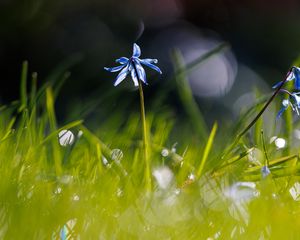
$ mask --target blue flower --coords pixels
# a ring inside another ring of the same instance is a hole
[[[142,65],[145,65],[162,74],[161,70],[155,65],[154,64],[158,63],[158,59],[140,59],[141,51],[140,47],[135,43],[133,45],[133,53],[131,57],[130,58],[122,57],[116,60],[117,64],[118,63],[122,65],[116,67],[108,68],[105,67],[104,69],[110,72],[116,72],[120,71],[115,81],[114,86],[116,86],[122,82],[127,76],[130,72],[132,80],[135,86],[138,86],[139,82],[139,80],[143,82],[143,83],[147,85],[149,83],[147,83],[145,71]]]
[[[277,119],[281,117],[284,112],[288,107],[290,103],[289,100],[290,99],[284,99],[282,102],[283,107],[281,108],[277,114],[276,119],[277,117]]]
[[[286,81],[290,81],[295,80],[294,85],[294,87],[296,90],[300,90],[300,68],[293,66],[287,76]],[[279,82],[272,87],[273,88],[277,88],[281,85],[283,81],[281,81]]]
[[[263,178],[266,178],[271,172],[269,168],[268,169],[268,165],[267,167],[266,165],[262,167],[261,172]]]
[[[290,106],[292,107],[292,110],[296,112],[299,117],[300,113],[299,115],[300,105],[300,97],[298,95],[299,93],[291,93],[286,90],[282,90],[285,92],[289,94],[289,99],[286,99],[282,101],[282,103],[283,107],[280,110],[277,115],[277,118],[281,117],[281,116],[286,109]]]

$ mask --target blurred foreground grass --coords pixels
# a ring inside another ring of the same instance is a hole
[[[62,125],[57,123],[54,104],[61,86],[62,79],[66,79],[66,74],[59,74],[37,90],[36,85],[37,75],[33,73],[30,91],[27,91],[27,62],[23,64],[20,100],[0,108],[0,239],[300,239],[300,233],[300,191],[298,153],[300,141],[293,137],[297,126],[293,121],[289,112],[285,117],[285,132],[284,139],[286,146],[282,149],[278,144],[278,138],[269,144],[269,137],[276,135],[275,113],[267,110],[274,118],[274,123],[260,119],[249,133],[241,138],[238,144],[225,155],[235,137],[247,124],[260,109],[266,98],[258,95],[257,103],[242,113],[238,121],[226,127],[217,124],[207,127],[186,82],[186,68],[182,62],[179,52],[174,52],[175,77],[176,87],[187,115],[187,123],[177,122],[168,110],[158,114],[154,111],[147,110],[148,133],[151,137],[150,152],[152,179],[152,188],[150,192],[146,190],[140,124],[139,116],[134,113],[126,117],[122,126],[118,122],[123,115],[113,114],[94,131],[89,130],[80,119]],[[264,178],[261,170],[267,163],[272,173]],[[269,128],[267,135],[262,133],[261,129]],[[206,60],[207,55],[192,66]]]

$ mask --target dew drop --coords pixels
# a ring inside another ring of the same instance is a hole
[[[298,182],[296,182],[289,190],[290,194],[295,201],[300,201],[300,183]]]
[[[69,145],[72,145],[74,142],[74,138],[75,140],[74,134],[69,130],[64,130],[60,131],[58,135],[59,137],[59,141],[60,145],[65,147]]]
[[[102,157],[102,162],[106,167],[109,163],[108,161],[103,155]]]
[[[278,137],[276,136],[272,136],[274,137],[271,137],[269,143],[270,141],[270,144],[274,142]]]
[[[190,175],[189,173],[188,179],[192,181],[196,180],[195,179],[195,176],[192,172]]]
[[[275,144],[278,149],[284,148],[286,145],[286,140],[282,138],[278,138],[275,140]]]
[[[116,193],[117,197],[122,197],[123,196],[123,192],[122,189],[118,188]]]
[[[155,169],[152,174],[156,180],[158,185],[161,189],[167,189],[170,185],[173,179],[173,172],[167,167],[161,167],[156,169]]]
[[[169,154],[169,150],[164,148],[161,152],[161,154],[163,157],[167,157]]]
[[[83,134],[83,131],[80,130],[77,135],[78,138],[81,138]]]
[[[79,201],[80,199],[80,197],[79,196],[75,194],[75,196],[74,194],[72,198],[73,200],[74,201]]]
[[[179,188],[177,189],[175,189],[174,193],[177,195],[179,195],[181,191]]]
[[[62,191],[63,190],[59,187],[55,189],[54,194],[58,194],[57,195],[61,193]]]
[[[176,153],[177,149],[176,150],[177,143],[173,144],[173,145],[171,149],[171,152]]]
[[[111,152],[111,156],[112,160],[117,161],[115,162],[120,162],[123,157],[123,153],[122,150],[118,149],[113,149]]]
[[[73,180],[73,176],[71,175],[64,175],[59,178],[59,182],[63,184],[70,184]]]

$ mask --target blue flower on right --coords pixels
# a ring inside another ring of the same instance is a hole
[[[287,76],[287,77],[286,81],[290,81],[294,80],[294,87],[296,90],[300,90],[300,68],[295,66],[293,66]],[[279,82],[272,87],[273,88],[277,88],[281,85],[283,81],[281,81]]]
[[[281,92],[289,95],[288,99],[284,99],[282,102],[282,107],[277,114],[277,118],[281,117],[284,112],[286,111],[288,107],[291,107],[293,111],[297,113],[298,117],[300,114],[300,95],[299,97],[300,92],[291,92],[287,90],[282,88],[285,83],[289,81],[294,81],[294,90],[300,90],[300,68],[295,66],[291,67],[284,80],[279,82],[272,87],[278,90],[275,93]]]
[[[288,99],[284,99],[282,102],[283,107],[280,110],[277,115],[277,118],[280,118],[281,116],[288,107],[290,106],[294,112],[296,112],[299,117],[300,113],[299,115],[300,105],[300,97],[298,95],[299,93],[291,93],[286,90],[284,90],[284,92],[289,94],[289,98]]]

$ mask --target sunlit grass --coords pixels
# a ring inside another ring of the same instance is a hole
[[[67,78],[62,69],[41,88],[36,89],[37,74],[33,74],[31,89],[26,89],[27,84],[28,66],[24,62],[21,80],[21,100],[0,108],[0,239],[7,239],[267,239],[300,239],[299,227],[300,195],[298,152],[300,141],[293,135],[299,124],[293,121],[288,110],[285,119],[285,128],[280,136],[287,142],[282,149],[269,139],[278,134],[276,129],[279,123],[270,125],[269,120],[262,118],[232,147],[235,138],[257,114],[267,99],[258,93],[256,104],[242,113],[239,119],[231,124],[230,128],[220,125],[206,126],[186,81],[185,74],[189,66],[182,66],[179,52],[175,52],[174,56],[176,87],[186,114],[185,122],[176,121],[170,109],[159,113],[151,108],[147,111],[147,126],[153,187],[149,193],[145,176],[145,164],[143,160],[143,145],[140,127],[140,118],[135,110],[130,116],[114,113],[107,117],[107,121],[99,124],[97,129],[90,130],[81,118],[64,124],[58,123],[54,106],[60,87],[59,80]],[[271,171],[270,175],[264,178],[261,172],[262,167],[267,164]],[[268,113],[275,120],[276,112],[268,108]],[[262,128],[268,131],[262,135]],[[202,62],[200,57],[198,64]]]

